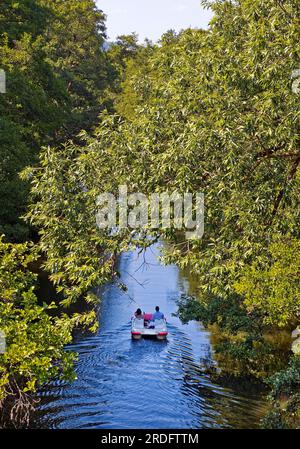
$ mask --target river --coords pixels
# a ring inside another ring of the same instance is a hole
[[[41,401],[36,426],[42,428],[58,428],[69,429],[86,428],[93,429],[139,428],[143,429],[160,428],[169,429],[236,428],[259,428],[259,421],[263,414],[265,405],[263,398],[258,393],[248,392],[242,394],[230,388],[225,388],[213,382],[208,375],[203,373],[203,366],[208,363],[213,363],[213,351],[210,340],[210,335],[198,321],[183,325],[179,319],[171,314],[177,311],[176,301],[182,293],[188,293],[189,283],[176,266],[163,266],[156,260],[159,253],[158,246],[147,249],[145,259],[136,252],[122,254],[119,263],[119,270],[128,289],[127,293],[122,292],[113,285],[108,285],[104,292],[99,314],[100,328],[97,335],[79,338],[68,348],[80,354],[76,367],[77,380],[71,384],[66,384],[56,381],[44,386],[40,393]],[[168,321],[169,335],[166,342],[151,340],[132,341],[130,334],[130,318],[138,306],[145,311],[153,312],[155,305],[160,306]]]

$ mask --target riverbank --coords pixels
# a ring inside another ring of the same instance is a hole
[[[228,386],[238,385],[243,389],[245,385],[255,389],[263,391],[268,398],[268,405],[266,409],[266,414],[261,423],[262,427],[273,428],[294,428],[299,425],[298,412],[299,403],[298,396],[298,380],[300,373],[299,357],[293,355],[291,348],[293,339],[291,329],[277,329],[271,326],[262,325],[258,317],[254,318],[243,310],[236,299],[229,300],[225,302],[216,298],[208,303],[202,303],[195,295],[195,287],[191,295],[182,295],[178,303],[179,307],[178,315],[185,323],[195,319],[204,323],[205,327],[211,334],[211,341],[215,350],[215,359],[218,367],[208,367],[207,371],[215,381],[221,385]]]

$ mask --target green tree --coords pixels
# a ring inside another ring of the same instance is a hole
[[[72,137],[82,129],[89,129],[96,124],[99,113],[106,105],[106,91],[109,87],[107,56],[103,49],[105,34],[105,16],[102,11],[97,8],[94,0],[85,0],[81,1],[73,0],[43,0],[43,4],[53,11],[53,19],[46,30],[45,41],[46,58],[50,63],[54,71],[65,83],[72,106],[70,120],[65,131],[67,136]]]
[[[300,295],[299,284],[300,262],[300,241],[297,239],[291,239],[285,238],[284,240],[274,243],[270,247],[270,252],[265,260],[257,262],[255,260],[252,265],[244,267],[241,276],[235,287],[238,293],[242,295],[245,300],[245,304],[248,310],[258,310],[262,313],[265,323],[282,327],[299,323],[300,315]]]
[[[69,109],[67,93],[64,85],[53,72],[50,65],[45,61],[45,55],[41,39],[32,40],[30,34],[24,34],[21,40],[10,46],[8,36],[4,35],[1,40],[0,54],[1,68],[6,71],[7,91],[0,96],[0,114],[1,144],[0,149],[1,159],[0,177],[1,181],[0,196],[0,232],[5,234],[10,240],[24,240],[28,235],[28,228],[19,217],[25,213],[28,193],[28,186],[19,178],[18,173],[27,165],[36,161],[40,146],[54,138],[55,133],[61,128],[61,124],[65,122]]]
[[[0,35],[7,34],[11,44],[21,39],[24,34],[30,34],[34,39],[43,34],[48,24],[53,17],[53,10],[47,6],[46,2],[38,0],[24,0],[20,1],[10,0],[2,0],[0,6]]]
[[[35,390],[45,382],[56,377],[60,377],[68,381],[74,379],[73,366],[74,354],[64,351],[64,345],[72,341],[72,330],[79,317],[69,318],[66,314],[56,318],[50,316],[50,309],[56,308],[55,303],[39,305],[34,290],[36,282],[36,276],[30,269],[30,265],[37,255],[30,244],[7,244],[0,239],[0,328],[6,338],[6,351],[0,355],[0,396],[1,426],[17,427],[27,425],[29,421],[36,402]]]
[[[7,84],[7,93],[0,96],[0,144],[1,160],[0,177],[1,181],[0,196],[0,232],[5,234],[7,239],[21,241],[27,238],[30,230],[19,217],[25,213],[28,194],[28,185],[19,179],[18,173],[26,166],[36,162],[42,145],[58,143],[74,137],[83,128],[89,129],[96,123],[98,114],[107,106],[107,90],[109,86],[107,56],[102,48],[105,35],[105,17],[92,0],[79,2],[74,0],[63,1],[31,0],[20,2],[6,0],[0,4],[0,67],[6,72]]]

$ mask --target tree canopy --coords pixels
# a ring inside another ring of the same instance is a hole
[[[37,252],[45,257],[44,267],[63,298],[61,306],[68,307],[83,297],[93,306],[97,301],[91,290],[113,279],[119,281],[115,265],[116,255],[136,246],[143,248],[159,237],[169,240],[163,259],[193,273],[197,278],[196,298],[186,301],[179,313],[186,318],[188,306],[193,315],[216,330],[217,356],[220,364],[225,356],[230,358],[229,375],[249,374],[260,379],[272,374],[273,401],[277,426],[297,425],[280,407],[280,396],[288,387],[291,395],[299,388],[299,361],[295,355],[286,369],[291,331],[300,323],[299,270],[299,200],[300,174],[299,125],[300,109],[299,94],[292,87],[292,75],[300,66],[299,33],[300,5],[298,0],[251,0],[203,2],[212,8],[214,15],[208,30],[188,29],[178,33],[168,31],[157,44],[138,45],[136,35],[122,36],[104,52],[105,25],[103,13],[96,9],[93,1],[28,1],[21,5],[7,0],[10,27],[2,33],[1,59],[8,74],[8,94],[0,97],[2,136],[2,179],[1,230],[15,240],[26,234],[24,224],[16,219],[26,210],[26,219],[38,232]],[[184,241],[174,227],[158,233],[145,228],[138,236],[128,229],[117,232],[98,230],[96,224],[97,196],[103,192],[117,193],[119,185],[127,184],[129,192],[200,192],[205,194],[205,229],[203,239]],[[45,317],[46,311],[33,304],[34,298],[24,279],[15,289],[20,297],[25,297],[50,328],[52,320]],[[5,263],[10,260],[12,247],[2,242]],[[289,404],[299,414],[300,402],[296,392]],[[39,18],[37,26],[28,24],[31,8]],[[34,370],[28,372],[26,389],[35,378]],[[26,208],[27,184],[31,185],[30,206]],[[27,246],[17,246],[17,254],[27,252]],[[283,337],[280,343],[273,341],[276,333]],[[2,385],[8,382],[4,365]],[[54,354],[63,359],[60,345]],[[20,180],[17,173],[27,165]],[[8,313],[3,300],[3,317]],[[93,128],[100,112],[99,125]],[[91,324],[92,314],[85,318]],[[20,314],[18,307],[11,313]]]
[[[0,5],[0,54],[1,68],[6,72],[7,86],[6,93],[0,96],[1,159],[0,222],[0,231],[10,240],[21,241],[28,237],[28,228],[20,218],[25,213],[28,195],[28,185],[20,180],[18,174],[25,166],[35,163],[42,145],[57,144],[75,136],[83,128],[88,130],[96,124],[98,115],[106,106],[106,96],[105,92],[109,85],[109,63],[103,48],[105,36],[105,16],[95,5],[94,1],[28,0],[21,2],[6,0]]]

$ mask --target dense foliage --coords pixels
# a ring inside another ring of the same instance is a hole
[[[162,234],[169,242],[164,255],[165,263],[173,262],[197,276],[198,283],[194,298],[183,298],[179,311],[181,318],[198,318],[211,327],[220,366],[225,374],[263,379],[271,375],[269,382],[274,409],[266,422],[268,426],[295,427],[300,425],[298,392],[300,368],[297,354],[290,359],[291,331],[300,323],[299,270],[299,199],[300,175],[299,128],[300,106],[299,95],[292,88],[291,74],[300,67],[299,39],[300,5],[298,0],[249,0],[209,2],[215,14],[208,31],[187,29],[178,34],[171,31],[165,34],[158,45],[138,46],[135,35],[123,36],[103,54],[99,49],[103,30],[102,15],[93,9],[93,2],[61,1],[57,0],[54,18],[50,2],[40,1],[35,13],[42,17],[43,34],[35,27],[30,32],[24,19],[20,36],[13,25],[3,38],[8,69],[29,89],[28,95],[34,104],[27,116],[22,109],[31,103],[4,96],[4,110],[13,110],[7,117],[6,149],[11,144],[10,129],[14,128],[13,138],[24,159],[5,159],[8,168],[4,177],[7,183],[10,163],[15,174],[32,159],[31,150],[41,144],[57,143],[68,135],[63,130],[66,126],[71,134],[81,125],[89,131],[97,113],[105,103],[109,110],[100,116],[100,126],[92,133],[83,133],[68,144],[44,146],[38,163],[23,171],[23,179],[31,183],[31,203],[26,218],[39,232],[38,248],[46,257],[45,267],[64,299],[62,304],[67,307],[83,296],[93,305],[95,297],[90,293],[93,288],[119,276],[114,266],[115,255],[136,245],[150,245],[149,235],[158,238],[147,229],[138,236],[126,229],[119,232],[99,231],[96,226],[97,195],[103,191],[116,193],[119,185],[127,184],[129,192],[153,193],[162,191],[201,192],[205,193],[205,231],[203,239],[186,242],[172,227]],[[26,1],[23,8],[11,12],[25,17],[34,1]],[[105,86],[105,60],[112,85],[108,93]],[[23,200],[11,208],[15,215],[25,208]],[[26,138],[29,132],[33,140],[29,150]],[[45,70],[48,76],[34,83]],[[44,110],[51,120],[42,121]],[[57,128],[56,119],[65,126]],[[282,410],[282,393],[286,404]],[[18,61],[8,64],[13,56]],[[37,57],[36,64],[27,63]],[[19,74],[18,64],[23,64]]]
[[[0,7],[0,68],[6,71],[7,93],[0,95],[0,157],[1,161],[0,170],[1,187],[0,192],[0,232],[5,234],[8,239],[15,241],[24,240],[28,235],[28,228],[20,217],[25,212],[28,192],[28,185],[19,179],[18,174],[22,168],[37,161],[41,145],[58,143],[75,136],[82,128],[89,129],[95,124],[99,113],[105,106],[105,92],[109,85],[109,63],[103,49],[105,30],[104,16],[92,0],[79,1],[71,0],[29,0],[18,2],[11,0],[2,0]]]
[[[27,217],[33,225],[40,229],[39,234],[40,239],[38,245],[42,253],[46,254],[47,258],[44,266],[50,275],[50,279],[57,287],[57,291],[63,294],[62,305],[67,306],[77,302],[80,298],[85,297],[88,303],[97,303],[98,297],[90,293],[92,289],[106,283],[112,279],[118,280],[115,264],[117,254],[139,245],[144,246],[150,244],[138,238],[126,229],[118,233],[112,234],[110,229],[99,230],[96,225],[96,204],[99,193],[108,189],[115,191],[109,165],[110,155],[106,151],[99,150],[97,142],[81,133],[82,141],[81,145],[67,144],[58,148],[45,148],[40,155],[41,166],[25,170],[22,175],[33,179],[32,184],[32,202]]]
[[[49,311],[56,307],[54,303],[39,305],[34,291],[36,276],[30,269],[30,265],[36,256],[35,251],[27,244],[6,244],[1,238],[0,243],[0,327],[5,336],[7,349],[4,354],[0,354],[0,398],[1,418],[0,427],[5,426],[8,422],[18,425],[28,424],[34,404],[34,398],[32,394],[39,385],[58,375],[62,378],[70,380],[73,378],[72,363],[74,355],[64,350],[64,345],[72,340],[72,332],[75,316],[72,320],[66,315],[54,318],[49,315]]]

